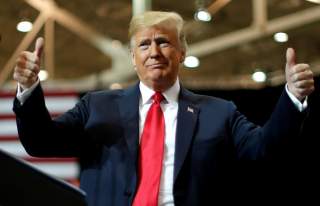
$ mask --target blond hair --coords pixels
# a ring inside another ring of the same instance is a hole
[[[139,31],[145,28],[156,26],[164,26],[166,27],[171,26],[175,28],[177,32],[179,38],[180,46],[184,52],[187,48],[187,44],[183,27],[184,23],[183,19],[178,13],[174,12],[152,11],[148,11],[141,14],[132,17],[129,28],[129,33],[130,47],[134,46],[132,41],[134,35]]]

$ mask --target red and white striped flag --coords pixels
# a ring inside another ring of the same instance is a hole
[[[34,166],[44,172],[55,177],[65,180],[73,184],[78,185],[79,166],[78,162],[76,158],[37,158],[29,156],[24,149],[18,137],[17,129],[15,119],[15,115],[12,110],[15,93],[14,92],[0,91],[0,149],[1,149],[19,158],[21,158],[29,162]],[[78,100],[78,94],[74,92],[66,91],[51,91],[44,91],[45,95],[46,104],[48,109],[50,113],[53,117],[58,115],[70,109],[75,105]]]

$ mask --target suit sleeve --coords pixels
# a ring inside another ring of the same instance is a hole
[[[243,159],[268,159],[287,155],[286,152],[289,152],[290,148],[299,137],[302,130],[303,123],[308,113],[308,108],[303,112],[298,111],[286,92],[284,90],[274,110],[269,119],[262,127],[255,125],[250,122],[233,106],[230,112],[232,117],[230,123],[231,131],[238,158]]]
[[[72,109],[54,120],[51,117],[46,107],[43,92],[41,87],[39,84],[22,106],[17,98],[14,101],[13,109],[16,115],[16,121],[20,140],[27,152],[32,156],[47,157],[65,157],[78,156],[85,145],[88,145],[88,140],[84,131],[84,127],[88,117],[88,109],[89,95],[87,95]]]

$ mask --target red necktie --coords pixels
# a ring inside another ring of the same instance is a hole
[[[150,108],[147,114],[146,118],[143,132],[141,138],[140,148],[139,155],[139,166],[138,170],[139,180],[137,192],[133,202],[133,206],[158,206],[158,198],[162,165],[163,153],[164,147],[165,125],[163,113],[161,108],[160,103],[164,98],[160,92],[156,92],[152,97],[153,99],[153,103]]]

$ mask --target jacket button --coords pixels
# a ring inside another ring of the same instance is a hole
[[[132,192],[131,190],[127,189],[124,191],[124,195],[127,196],[131,196]]]

